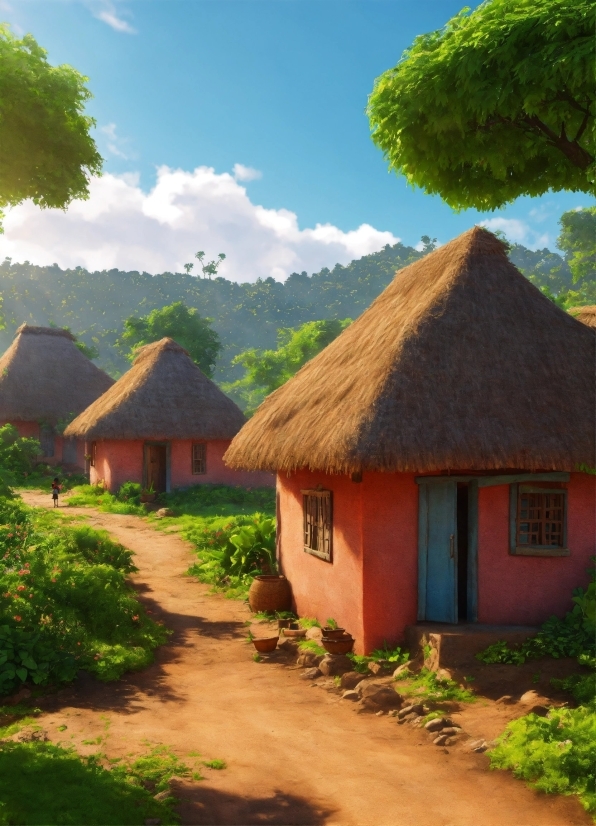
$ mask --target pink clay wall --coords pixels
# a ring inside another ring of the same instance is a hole
[[[478,581],[478,621],[482,623],[535,625],[541,623],[554,613],[561,616],[572,607],[571,596],[573,588],[587,584],[588,578],[586,571],[590,556],[596,554],[596,477],[572,472],[568,486],[568,514],[567,518],[569,557],[534,557],[514,556],[509,553],[509,487],[505,485],[479,489]]]
[[[302,616],[316,617],[321,623],[332,616],[356,638],[355,652],[365,654],[385,643],[396,644],[403,639],[405,626],[417,620],[417,542],[418,490],[413,474],[364,473],[362,483],[351,482],[351,477],[304,471],[289,476],[279,473],[277,485],[281,526],[281,569],[291,582],[297,613]],[[318,486],[333,491],[333,560],[331,564],[303,551],[303,515],[301,490]]]
[[[222,484],[248,487],[271,486],[275,485],[275,478],[272,474],[234,471],[225,465],[222,458],[230,442],[226,440],[215,440],[207,442],[207,473],[193,476],[191,466],[191,440],[172,440],[170,444],[170,483],[171,489],[200,484]],[[96,465],[90,469],[90,480],[92,484],[100,480],[104,480],[109,490],[114,492],[126,481],[143,482],[143,457],[145,440],[98,440],[97,444]]]
[[[18,421],[6,422],[0,422],[0,425],[9,423],[15,426],[19,434],[23,438],[31,438],[40,439],[40,426],[38,422],[34,421]],[[44,461],[49,464],[55,464],[62,461],[63,453],[63,440],[62,436],[56,435],[54,439],[54,457],[44,457]],[[84,457],[85,451],[83,440],[77,440],[77,464],[81,468],[85,468],[85,461]]]

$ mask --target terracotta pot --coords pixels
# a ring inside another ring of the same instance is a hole
[[[288,628],[284,628],[284,636],[287,637],[302,638],[306,636],[307,629],[297,628],[298,629]]]
[[[333,655],[346,654],[353,650],[354,640],[349,634],[345,634],[342,638],[333,638],[323,637],[321,641],[322,645],[328,653]]]
[[[341,628],[335,628],[325,627],[322,629],[322,633],[325,638],[332,639],[341,638],[346,634],[345,629]]]
[[[284,576],[270,575],[260,575],[255,578],[250,586],[248,598],[250,607],[253,612],[265,612],[286,611],[291,608],[291,591],[289,583]]]
[[[259,653],[268,653],[273,651],[276,649],[279,637],[273,637],[271,638],[257,638],[252,640],[254,646]]]
[[[277,621],[278,625],[278,629],[283,629],[291,627],[293,623],[293,619],[278,619]]]
[[[143,493],[140,495],[140,499],[141,503],[149,503],[155,501],[157,494],[155,493]]]

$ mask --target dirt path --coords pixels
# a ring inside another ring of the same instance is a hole
[[[183,576],[192,559],[189,545],[175,535],[157,532],[139,517],[99,513],[88,509],[64,508],[67,514],[85,514],[91,525],[104,528],[135,553],[139,573],[134,576],[134,584],[149,609],[175,631],[169,644],[160,648],[153,666],[113,684],[81,681],[44,700],[42,724],[52,739],[72,742],[83,752],[97,749],[81,743],[103,734],[106,716],[111,723],[103,749],[110,758],[142,749],[143,740],[170,745],[181,757],[197,750],[207,759],[220,758],[228,763],[226,771],[206,771],[204,782],[179,784],[180,812],[184,824],[297,824],[341,824],[345,826],[566,826],[593,823],[575,799],[537,795],[505,772],[487,772],[488,757],[434,748],[419,731],[398,725],[390,718],[355,714],[352,706],[333,695],[298,678],[298,672],[280,664],[253,662],[251,650],[244,642],[249,611],[243,604],[208,594],[208,587]],[[48,505],[48,496],[25,492],[23,498],[31,505]]]

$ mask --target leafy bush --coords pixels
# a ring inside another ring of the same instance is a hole
[[[561,794],[577,794],[584,807],[592,813],[596,813],[596,703],[574,709],[552,709],[546,718],[531,714],[514,721],[508,725],[497,746],[490,754],[492,768],[511,769],[516,777],[524,779],[540,791]]]
[[[78,668],[85,668],[104,680],[118,679],[124,671],[145,666],[152,661],[152,650],[166,639],[166,630],[148,618],[135,593],[126,585],[125,574],[135,569],[129,551],[111,540],[107,533],[84,526],[69,527],[59,523],[50,511],[37,512],[16,500],[0,499],[0,578],[0,692],[7,693],[28,678],[38,684],[71,679]]]
[[[275,511],[275,490],[271,488],[246,488],[234,486],[202,484],[160,495],[160,502],[171,508],[176,512],[191,515],[234,515],[246,513],[261,512],[273,515]]]
[[[0,467],[4,470],[14,474],[30,471],[35,463],[41,449],[39,441],[32,438],[20,437],[17,428],[9,423],[0,427]]]
[[[395,665],[395,667],[408,661],[410,654],[399,647],[392,649],[385,643],[383,648],[372,651],[370,655],[358,655],[351,653],[347,655],[352,661],[354,666],[354,670],[364,673],[369,673],[368,662],[376,662],[383,661],[391,663]],[[327,620],[328,626],[331,622]]]
[[[476,699],[473,693],[450,679],[440,678],[437,673],[426,668],[422,668],[420,672],[416,675],[406,672],[397,679],[408,683],[400,686],[400,693],[431,699],[438,702],[450,701],[465,702],[472,702]]]
[[[126,481],[120,488],[116,496],[119,501],[126,502],[130,502],[135,505],[141,505],[140,498],[142,491],[142,485],[138,483],[130,481]]]
[[[101,485],[91,485],[87,484],[76,486],[68,500],[68,506],[75,507],[84,507],[88,506],[95,507],[104,512],[127,514],[145,515],[146,511],[140,503],[140,491],[136,495],[136,487],[140,488],[136,483],[126,482],[120,489],[117,495],[113,495]]]

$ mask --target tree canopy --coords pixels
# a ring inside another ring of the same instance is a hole
[[[278,330],[278,347],[274,350],[259,350],[253,348],[238,354],[232,363],[244,367],[246,372],[244,378],[223,387],[231,396],[236,396],[248,413],[252,413],[265,397],[286,382],[308,361],[320,352],[330,343],[351,323],[351,319],[342,320],[323,320],[309,321],[297,328],[282,328]]]
[[[50,66],[44,51],[30,34],[18,40],[5,25],[0,25],[0,208],[17,204],[29,198],[40,207],[65,208],[73,199],[88,197],[89,177],[100,173],[102,161],[89,131],[96,121],[83,113],[84,104],[92,96],[85,84],[87,79],[68,65]]]
[[[538,196],[550,190],[594,191],[594,35],[595,13],[593,0],[489,0],[472,12],[465,8],[440,30],[417,37],[398,64],[377,79],[367,107],[374,142],[383,152],[390,168],[430,194],[438,194],[454,209],[494,210],[522,195]]]
[[[561,232],[557,241],[557,246],[564,251],[575,283],[583,279],[590,278],[596,281],[596,207],[591,207],[565,212],[560,219]]]
[[[187,307],[182,301],[152,311],[147,315],[139,318],[133,316],[124,320],[124,331],[118,341],[119,348],[131,362],[140,347],[169,336],[187,350],[191,358],[207,376],[211,377],[221,346],[218,334],[211,328],[211,320],[202,318],[196,309]]]

